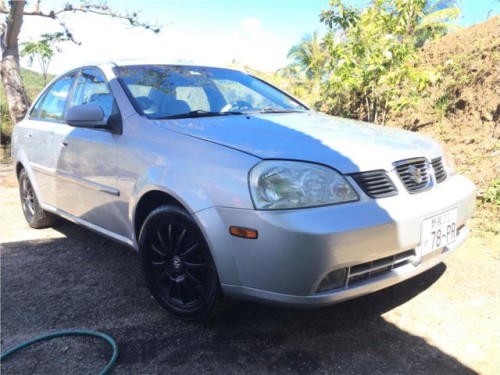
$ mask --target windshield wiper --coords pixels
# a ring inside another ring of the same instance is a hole
[[[292,109],[284,109],[268,107],[266,107],[262,109],[261,108],[260,113],[286,113],[301,112],[305,112],[304,110]]]
[[[188,118],[209,117],[217,116],[232,115],[239,115],[244,113],[237,111],[217,112],[207,111],[199,109],[198,110],[194,110],[189,112],[180,114],[161,117],[158,119],[175,119]]]

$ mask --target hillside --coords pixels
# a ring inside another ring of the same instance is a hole
[[[12,124],[10,120],[6,98],[3,86],[0,83],[0,133],[1,143],[2,145],[10,143],[10,136],[12,129]],[[29,100],[33,101],[45,85],[42,74],[26,69],[21,69],[21,74],[26,90]],[[49,74],[47,81],[52,80],[54,76]]]
[[[428,90],[416,109],[392,117],[388,123],[392,126],[400,126],[429,135],[443,142],[454,156],[459,170],[473,180],[478,187],[478,218],[481,229],[497,233],[500,232],[500,15],[487,21],[447,35],[439,40],[426,44],[420,53],[420,64],[427,68],[436,69],[442,76],[441,83]]]

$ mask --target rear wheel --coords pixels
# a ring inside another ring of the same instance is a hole
[[[22,169],[19,174],[19,189],[21,202],[24,216],[29,226],[36,229],[46,228],[51,226],[57,219],[55,215],[43,210],[39,203],[31,182],[25,169]]]
[[[156,300],[161,306],[182,319],[189,320],[200,320],[208,317],[213,310],[219,293],[219,282],[214,262],[205,240],[195,221],[184,209],[176,206],[164,206],[154,210],[146,219],[141,231],[139,240],[143,269],[148,287]]]

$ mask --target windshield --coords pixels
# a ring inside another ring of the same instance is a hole
[[[167,118],[199,117],[253,113],[267,113],[305,111],[307,108],[289,96],[261,80],[244,73],[228,69],[190,66],[154,65],[133,65],[114,68],[115,73],[128,93],[136,109],[140,113],[154,119]]]

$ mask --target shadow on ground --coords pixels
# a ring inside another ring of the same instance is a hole
[[[447,269],[444,264],[401,284],[359,299],[317,310],[296,310],[239,302],[207,324],[183,323],[163,312],[149,295],[144,285],[140,270],[139,258],[135,252],[68,222],[61,222],[55,229],[63,234],[66,238],[2,243],[1,286],[1,300],[2,351],[20,342],[46,332],[65,329],[91,329],[111,334],[118,343],[121,352],[115,374],[203,374],[207,373],[302,374],[310,373],[375,374],[427,373],[450,374],[471,374],[475,373],[421,338],[409,334],[384,320],[381,315],[416,296],[432,285]],[[89,374],[98,373],[112,353],[106,344],[90,338],[65,338],[40,344],[14,355],[2,364],[2,374]]]

